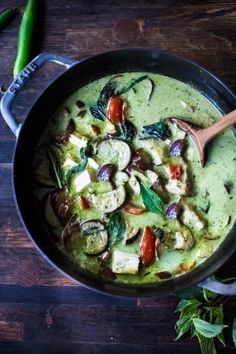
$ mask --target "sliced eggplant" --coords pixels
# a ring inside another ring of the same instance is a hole
[[[101,163],[101,164],[105,163],[109,163],[114,164],[118,167],[119,171],[125,169],[128,165],[131,159],[131,151],[129,145],[125,142],[121,140],[117,139],[108,138],[101,141],[97,146],[97,156]]]
[[[89,194],[101,194],[109,192],[111,192],[113,189],[111,182],[107,181],[97,181],[99,182],[94,182],[89,185],[86,189],[86,192],[87,190]]]
[[[142,148],[134,152],[132,156],[131,165],[138,168],[142,170],[146,170],[150,168],[151,164],[151,160],[150,155]]]
[[[86,244],[85,253],[89,255],[97,255],[104,251],[107,246],[108,242],[108,234],[103,224],[99,221],[93,220],[89,220],[91,221],[86,221],[81,224],[80,226],[83,233],[86,237]]]
[[[67,252],[69,252],[73,251],[76,247],[76,241],[80,236],[81,232],[79,223],[78,222],[71,225],[70,225],[64,230],[63,235],[63,240],[64,246]]]
[[[127,181],[128,183],[129,178],[128,174],[125,172],[119,171],[117,172],[116,172],[113,178],[113,181],[114,183],[117,187],[120,186],[124,185]]]
[[[66,192],[64,189],[60,189],[58,188],[53,191],[50,195],[51,199],[50,201],[55,214],[59,220],[61,224],[61,225],[65,226],[71,218],[73,205],[71,201],[68,197]]]
[[[55,187],[56,185],[56,183],[52,178],[50,171],[50,166],[48,160],[42,158],[37,161],[35,166],[34,169],[34,179],[37,184],[47,187]]]
[[[116,169],[116,166],[112,164],[105,164],[99,169],[98,173],[97,178],[102,181],[109,181],[113,175]]]
[[[98,195],[92,194],[89,199],[93,206],[94,207],[104,213],[109,213],[114,211],[121,207],[125,201],[126,195],[125,187],[121,186],[120,187],[110,192],[99,194]]]
[[[137,274],[138,272],[140,260],[138,255],[121,251],[115,250],[113,254],[112,265],[112,270],[114,273],[121,274]]]
[[[56,229],[61,229],[62,226],[59,219],[56,214],[52,205],[51,195],[50,192],[47,196],[45,201],[44,214],[45,219],[48,225]]]

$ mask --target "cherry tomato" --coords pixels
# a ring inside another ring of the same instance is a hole
[[[170,176],[171,174],[171,179],[175,179],[179,180],[182,172],[181,170],[181,166],[179,165],[173,165],[169,164]]]
[[[144,266],[149,266],[155,261],[156,251],[156,238],[154,234],[152,229],[149,227],[145,227],[142,237],[140,247],[141,260]]]
[[[124,211],[130,214],[135,215],[139,215],[145,212],[145,209],[141,207],[134,206],[130,204],[128,204],[124,207]]]
[[[121,98],[118,96],[113,96],[109,99],[107,107],[107,116],[110,121],[115,124],[117,124],[121,122],[124,118],[125,103],[122,98]]]

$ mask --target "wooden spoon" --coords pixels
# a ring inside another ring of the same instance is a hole
[[[217,135],[224,130],[230,126],[236,123],[236,109],[223,117],[218,121],[209,127],[202,129],[197,126],[186,121],[182,120],[178,118],[169,118],[170,121],[177,124],[177,126],[188,133],[194,142],[199,154],[201,166],[204,167],[205,163],[205,150],[206,146],[209,142],[211,140]]]

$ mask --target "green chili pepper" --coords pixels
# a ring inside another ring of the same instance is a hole
[[[6,10],[0,14],[0,30],[4,28],[15,16],[17,12],[17,9],[15,8],[10,8]]]
[[[14,79],[21,72],[28,63],[30,59],[30,55],[34,31],[36,18],[37,4],[37,0],[28,0],[28,2],[24,12],[19,31],[18,36],[18,43],[17,54],[13,71]]]

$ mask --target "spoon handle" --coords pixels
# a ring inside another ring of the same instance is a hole
[[[226,115],[221,119],[209,127],[204,129],[201,131],[201,135],[204,135],[205,137],[206,142],[210,141],[211,139],[227,128],[236,123],[236,109]]]

